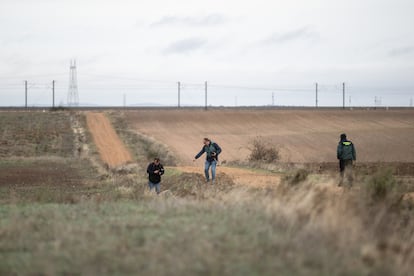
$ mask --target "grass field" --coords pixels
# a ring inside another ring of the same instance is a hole
[[[131,130],[121,135],[128,148],[137,149],[133,153],[138,162],[116,170],[105,168],[103,163],[97,159],[96,149],[87,130],[84,115],[64,112],[29,113],[23,112],[7,113],[1,112],[2,132],[2,158],[0,162],[0,275],[57,275],[61,274],[102,275],[296,275],[409,275],[414,268],[414,225],[413,204],[409,192],[414,192],[412,175],[396,176],[391,170],[375,170],[359,175],[351,190],[336,188],[336,179],[328,174],[317,174],[294,170],[260,173],[278,176],[279,183],[271,181],[262,186],[246,184],[228,174],[227,170],[219,171],[219,181],[215,187],[205,185],[202,175],[190,171],[184,172],[178,167],[168,167],[162,183],[163,194],[157,196],[146,189],[145,165],[149,156],[146,151],[166,147],[143,136],[134,136],[135,127],[117,115],[113,121],[123,126],[118,131]],[[30,124],[28,118],[37,122],[29,132],[42,137],[36,142],[24,135],[22,124]],[[82,129],[82,146],[78,143],[81,137],[73,131],[74,119]],[[50,133],[54,133],[56,143],[52,146],[45,141],[51,138]],[[60,124],[49,125],[51,118],[60,118]],[[36,151],[37,143],[48,145]],[[28,151],[19,150],[20,145]]]

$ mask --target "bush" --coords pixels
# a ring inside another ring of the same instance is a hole
[[[249,156],[249,161],[259,161],[271,163],[276,161],[280,159],[280,155],[278,149],[272,145],[266,145],[266,144],[262,139],[258,138],[257,138],[251,141],[251,148],[248,148],[252,151],[251,152]]]
[[[375,202],[382,201],[388,198],[392,197],[398,193],[397,188],[397,182],[393,175],[392,169],[384,169],[386,170],[381,170],[376,173],[370,177],[366,181],[366,192],[369,198]]]
[[[306,180],[309,174],[309,173],[307,170],[303,169],[299,169],[285,175],[282,179],[283,183],[286,183],[292,186],[296,185]]]

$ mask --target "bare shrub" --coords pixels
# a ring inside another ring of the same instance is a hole
[[[279,160],[280,158],[279,150],[273,145],[269,145],[259,137],[257,137],[251,141],[251,147],[249,148],[251,152],[249,156],[249,161],[255,161],[271,163]]]

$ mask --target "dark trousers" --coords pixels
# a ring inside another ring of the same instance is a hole
[[[354,160],[339,160],[339,165],[341,176],[343,176],[346,168],[352,167],[353,161]]]
[[[352,170],[353,160],[339,160],[339,164],[341,179],[341,185],[342,183],[345,175],[345,173],[347,177],[346,177],[349,183],[347,184],[352,185],[353,179],[353,175]]]

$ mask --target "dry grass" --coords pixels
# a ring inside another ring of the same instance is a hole
[[[370,205],[350,191],[337,194],[332,192],[332,179],[313,177],[294,186],[283,184],[275,190],[252,189],[238,186],[213,187],[193,182],[198,180],[195,174],[174,174],[162,184],[171,188],[159,196],[146,191],[146,182],[136,182],[124,175],[106,186],[107,190],[81,200],[75,204],[57,204],[3,205],[0,209],[0,227],[1,231],[0,252],[0,274],[110,274],[173,275],[193,274],[250,275],[376,275],[406,275],[412,270],[414,261],[413,215],[407,212],[410,203],[391,210],[389,205]],[[385,220],[390,224],[384,228]]]

